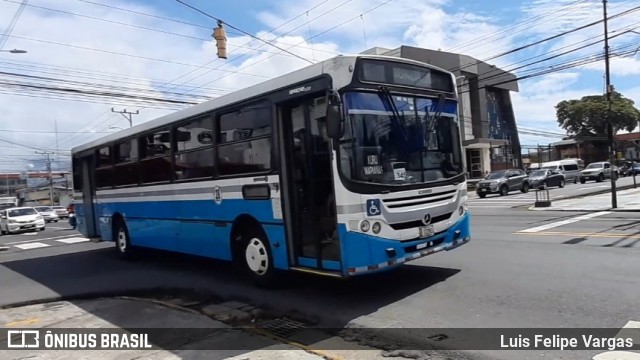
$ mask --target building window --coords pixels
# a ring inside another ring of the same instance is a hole
[[[233,112],[222,115],[219,119],[219,131],[217,135],[218,145],[218,167],[220,175],[229,175],[262,172],[267,171],[271,168],[271,104],[263,102],[247,106]]]

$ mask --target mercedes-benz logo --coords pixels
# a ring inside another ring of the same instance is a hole
[[[426,213],[423,217],[422,221],[424,224],[425,225],[429,225],[431,221],[431,217],[430,214]]]

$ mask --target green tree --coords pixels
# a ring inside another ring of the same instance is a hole
[[[594,95],[582,97],[580,100],[565,100],[558,103],[555,108],[558,123],[572,137],[589,139],[594,138],[606,139],[607,135],[607,129],[606,118],[608,106],[606,98],[606,95]],[[626,98],[619,93],[614,91],[611,95],[611,121],[614,134],[621,130],[625,130],[630,132],[634,130],[640,120],[640,112],[634,105],[634,101]]]

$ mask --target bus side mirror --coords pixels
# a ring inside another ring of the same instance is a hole
[[[328,103],[326,111],[326,118],[327,134],[330,138],[335,139],[342,137],[343,133],[342,105],[338,94],[334,92],[328,95]]]

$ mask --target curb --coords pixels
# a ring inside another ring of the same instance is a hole
[[[572,211],[577,212],[582,211],[586,212],[597,211],[605,211],[636,212],[636,211],[640,212],[640,209],[636,210],[616,209],[609,209],[611,208],[603,209],[584,208],[564,209],[554,209],[549,207],[543,208],[536,208],[530,204],[526,204],[522,205],[517,205],[510,208],[521,208],[528,207],[528,210],[533,211]],[[574,195],[554,200],[556,201],[560,201],[576,199],[592,196],[605,194],[611,192],[611,188],[592,192],[585,194]],[[626,185],[616,188],[616,192],[625,190],[634,189],[634,184],[629,184],[631,185]],[[636,188],[640,191],[640,186]]]
[[[157,287],[132,291],[111,291],[97,292],[73,295],[56,296],[33,300],[18,302],[2,306],[0,306],[0,310],[5,310],[27,306],[44,304],[62,301],[95,300],[111,298],[152,303],[176,310],[198,315],[204,316],[228,325],[234,325],[230,322],[219,319],[213,314],[207,314],[206,311],[197,310],[190,307],[177,304],[170,301],[144,297],[145,295],[150,296],[162,294],[166,295],[180,291],[180,289],[176,288],[165,289]],[[327,351],[314,349],[309,346],[299,342],[291,340],[255,326],[252,324],[245,324],[238,328],[245,332],[269,338],[273,340],[299,349],[306,352],[328,360],[346,360],[343,356],[332,354]],[[233,299],[225,303],[238,302]],[[382,351],[379,349],[371,348],[371,350]]]

